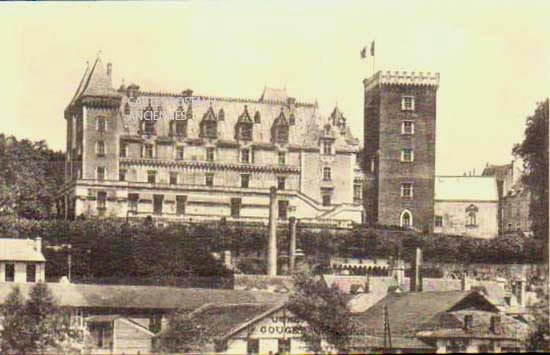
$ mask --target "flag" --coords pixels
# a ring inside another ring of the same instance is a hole
[[[370,52],[371,56],[375,56],[375,43],[374,39],[371,43]]]
[[[360,54],[361,52],[361,57],[362,59],[366,58],[367,47],[366,46],[361,50]]]

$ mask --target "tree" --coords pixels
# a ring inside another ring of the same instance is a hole
[[[534,319],[531,325],[531,330],[527,341],[528,349],[532,351],[537,351],[550,352],[550,311],[549,302],[548,285],[546,284],[538,291],[539,301],[529,308]]]
[[[205,332],[193,319],[190,311],[178,311],[170,317],[167,329],[159,334],[158,341],[157,350],[162,352],[173,353],[179,353],[202,352],[206,349],[203,348],[209,343],[208,338],[204,336]]]
[[[351,315],[344,295],[335,287],[330,288],[326,287],[320,278],[315,278],[307,274],[297,274],[294,278],[295,289],[289,300],[288,309],[298,317],[304,320],[309,325],[303,330],[302,338],[312,352],[318,353],[324,350],[322,345],[324,341],[331,345],[341,353],[345,353],[349,352],[352,337],[355,328],[352,322]]]
[[[70,352],[71,341],[80,339],[78,332],[70,327],[69,320],[58,307],[56,301],[45,283],[37,283],[31,290],[27,303],[23,303],[23,298],[18,287],[13,289],[2,308],[2,316],[1,347],[2,353],[12,354],[22,354],[55,350],[58,353]]]
[[[548,149],[549,100],[547,99],[543,102],[538,104],[534,114],[527,118],[524,141],[520,144],[516,144],[513,149],[513,154],[523,159],[524,163],[525,174],[522,179],[529,189],[532,196],[530,207],[530,217],[533,224],[533,229],[535,236],[546,241],[548,237],[548,167],[549,153]]]

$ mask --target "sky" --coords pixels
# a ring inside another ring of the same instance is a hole
[[[360,59],[360,49],[376,40],[374,69],[441,73],[437,102],[436,175],[458,175],[474,170],[479,174],[487,162],[494,164],[510,163],[512,146],[522,141],[526,117],[534,112],[537,103],[548,97],[550,92],[550,26],[548,20],[550,1],[486,1],[212,1],[194,2],[0,3],[0,42],[2,46],[0,64],[0,106],[3,112],[0,132],[34,140],[44,139],[52,149],[64,150],[66,133],[63,112],[74,93],[88,61],[92,64],[100,51],[103,63],[111,62],[113,66],[113,85],[136,83],[145,91],[180,92],[190,87],[196,94],[244,98],[259,98],[265,86],[284,89],[299,101],[318,102],[322,114],[329,115],[336,104],[343,113],[357,138],[363,138],[363,80],[373,73],[373,58]]]

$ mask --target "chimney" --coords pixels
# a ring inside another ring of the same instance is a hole
[[[467,273],[468,272],[464,272],[461,279],[461,291],[470,291],[471,289],[471,281]]]
[[[295,270],[296,248],[296,239],[297,223],[297,219],[294,217],[290,217],[289,220],[289,255],[289,259],[288,272],[291,276],[293,274]]]
[[[231,269],[232,267],[232,261],[231,250],[224,250],[224,265],[227,269]]]
[[[467,332],[471,331],[473,326],[473,316],[472,314],[468,314],[464,316],[464,330]]]
[[[109,79],[111,79],[112,69],[112,65],[113,64],[109,63],[107,65],[106,73]]]
[[[137,94],[139,90],[139,86],[135,84],[130,84],[127,88],[127,96],[131,99],[135,99],[137,98]]]
[[[273,185],[270,189],[270,197],[269,220],[269,233],[268,250],[268,254],[267,267],[268,275],[273,276],[277,276],[277,222],[277,188]]]
[[[491,316],[490,321],[490,331],[494,333],[495,334],[501,334],[501,317],[499,316]]]
[[[40,252],[41,252],[42,248],[42,239],[40,237],[36,237],[38,238],[35,238],[35,244],[34,249]]]
[[[291,112],[295,109],[295,107],[296,99],[292,97],[288,97],[287,100],[287,104]]]
[[[416,248],[414,257],[413,261],[411,265],[412,270],[412,274],[410,280],[410,292],[422,292],[422,277],[421,273],[422,257],[422,251],[420,248]]]
[[[189,89],[185,89],[187,90],[182,91],[182,95],[184,98],[187,97],[191,97],[193,94],[193,90]]]

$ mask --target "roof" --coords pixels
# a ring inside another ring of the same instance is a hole
[[[419,292],[391,293],[370,308],[366,312],[353,316],[358,330],[361,334],[384,337],[384,309],[387,305],[388,314],[391,325],[392,333],[400,335],[404,337],[414,337],[419,326],[433,318],[437,313],[454,310],[459,306],[475,304],[476,307],[487,309],[496,310],[482,295],[475,291],[445,291],[441,292]]]
[[[526,338],[528,331],[528,325],[511,317],[491,312],[472,310],[460,310],[462,311],[444,312],[438,314],[428,322],[422,325],[416,335],[421,338],[459,338],[510,339],[521,340]],[[498,315],[501,320],[500,332],[496,333],[491,329],[491,317]],[[467,331],[464,328],[464,319],[466,315],[472,315],[472,328]]]
[[[282,299],[277,293],[227,290],[223,289],[206,289],[151,286],[103,285],[60,283],[47,283],[49,288],[61,307],[96,308],[127,309],[152,309],[163,310],[186,309],[192,310],[208,303],[229,303],[233,304],[265,302],[278,302]],[[0,283],[0,303],[4,302],[14,286],[18,286],[23,295],[28,295],[34,284],[30,283],[15,284],[11,283]]]
[[[436,176],[435,183],[435,195],[434,200],[439,201],[478,201],[498,202],[498,193],[496,179],[494,176]]]
[[[509,171],[513,169],[513,164],[495,165],[490,165],[488,164],[485,168],[482,173],[483,176],[495,176],[498,180],[502,180],[511,172]]]
[[[34,240],[26,239],[4,238],[0,238],[0,261],[16,261],[39,262],[45,262],[45,259],[41,251],[37,249],[37,242]]]
[[[263,92],[260,98],[260,101],[284,102],[286,102],[288,98],[288,96],[286,92],[286,89],[280,89],[265,87]]]
[[[355,336],[351,337],[351,344],[352,349],[361,350],[366,350],[369,348],[380,348],[378,349],[388,348],[388,344],[384,344],[384,337],[366,336],[362,335],[360,336]],[[428,344],[417,338],[405,337],[399,337],[392,335],[391,340],[393,349],[418,349],[435,350],[434,347]]]
[[[107,73],[99,56],[98,56],[87,77],[80,91],[79,97],[90,96],[113,96],[117,97],[122,96],[113,89],[110,76]]]

